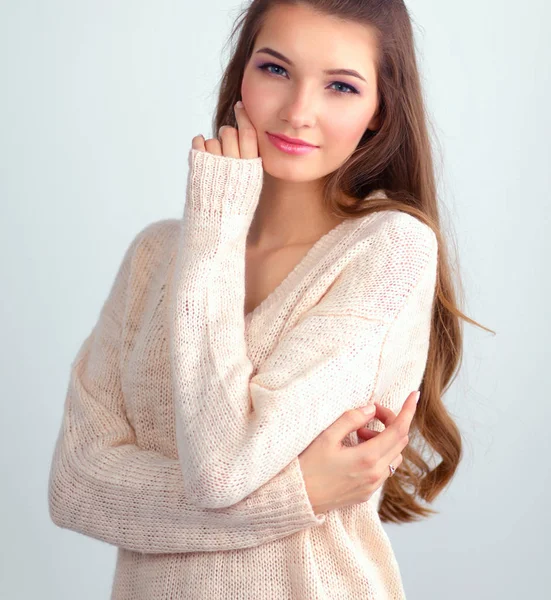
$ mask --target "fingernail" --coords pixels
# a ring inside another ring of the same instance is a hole
[[[420,391],[417,391],[416,394],[416,405],[419,401],[420,397]]]
[[[373,404],[370,405],[366,406],[365,406],[360,409],[367,415],[370,415],[375,412],[375,408]]]
[[[243,105],[242,101],[238,101],[235,105],[236,108],[242,108],[243,106]]]

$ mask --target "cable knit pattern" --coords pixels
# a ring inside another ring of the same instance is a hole
[[[61,427],[53,455],[49,484],[50,516],[56,524],[119,547],[111,600],[239,599],[272,600],[402,600],[405,596],[398,565],[377,513],[382,489],[368,501],[316,516],[308,499],[297,456],[345,411],[377,400],[397,413],[408,394],[420,386],[426,365],[437,268],[437,238],[429,227],[401,211],[385,211],[342,222],[317,241],[277,288],[249,314],[244,315],[246,237],[262,190],[262,159],[233,159],[192,149],[189,154],[189,173],[184,218],[156,221],[139,232],[129,245],[94,328],[82,344],[72,364]],[[359,443],[355,432],[343,441],[348,446]],[[382,431],[381,422],[369,426]]]

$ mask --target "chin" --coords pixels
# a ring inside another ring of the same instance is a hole
[[[269,161],[263,161],[263,168],[266,174],[275,179],[295,183],[304,183],[313,181],[319,179],[317,174],[305,172],[304,168],[290,167],[286,165],[276,165],[272,166]]]
[[[259,152],[262,162],[264,171],[275,178],[291,182],[300,183],[315,181],[332,172],[324,168],[310,157],[300,157],[271,152]]]
[[[277,149],[277,148],[268,146],[263,148],[259,148],[259,155],[261,155],[263,159],[272,163],[281,165],[284,168],[300,168],[304,169],[307,164],[310,169],[312,165],[318,162],[319,158],[316,158],[312,155],[306,155],[302,156],[298,155],[288,154]]]

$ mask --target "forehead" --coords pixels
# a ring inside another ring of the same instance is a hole
[[[280,52],[290,59],[298,70],[308,70],[336,68],[354,68],[371,79],[375,73],[375,66],[377,54],[377,40],[375,32],[371,27],[358,23],[344,20],[317,12],[311,8],[303,5],[294,6],[276,5],[268,11],[263,25],[257,36],[253,50],[253,54],[262,47],[267,46]]]

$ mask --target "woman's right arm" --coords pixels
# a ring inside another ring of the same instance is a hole
[[[314,514],[305,486],[297,456],[275,477],[248,497],[230,507],[215,509],[198,507],[187,500],[186,487],[178,460],[137,446],[134,430],[127,418],[121,385],[119,349],[127,285],[133,254],[151,225],[140,232],[128,247],[95,327],[82,344],[72,364],[62,421],[51,463],[48,490],[49,513],[52,520],[57,525],[124,548],[145,553],[173,553],[226,550],[256,546],[325,522],[325,515]]]
[[[336,440],[359,428],[370,419],[358,409],[347,412],[315,440],[306,450],[263,486],[236,504],[223,508],[201,508],[188,501],[179,461],[137,446],[133,429],[126,416],[118,366],[121,322],[125,304],[126,284],[134,251],[147,232],[146,227],[132,242],[125,255],[98,321],[91,333],[83,342],[72,365],[62,421],[50,469],[48,500],[51,519],[57,525],[124,548],[145,553],[176,553],[227,550],[257,546],[323,523],[327,511],[342,505],[368,500],[375,482],[376,460],[372,469],[360,456],[381,457],[374,440],[359,445],[345,456],[339,444],[328,445],[326,440]],[[394,444],[393,454],[400,436],[392,434],[397,428],[380,413],[379,418],[388,428],[376,438]],[[349,472],[358,468],[358,459],[365,485],[351,487]]]

